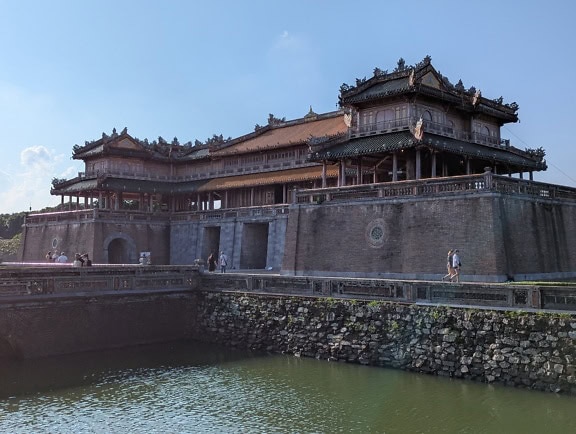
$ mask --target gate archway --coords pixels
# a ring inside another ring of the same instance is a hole
[[[104,240],[103,251],[104,249],[103,255],[106,263],[113,264],[134,264],[138,263],[138,254],[136,250],[136,245],[133,239],[124,233],[115,233],[110,235]]]

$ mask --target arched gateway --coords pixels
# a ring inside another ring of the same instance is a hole
[[[138,263],[138,254],[136,244],[132,238],[123,233],[112,233],[104,240],[103,247],[103,256],[106,263],[113,264],[134,264]]]

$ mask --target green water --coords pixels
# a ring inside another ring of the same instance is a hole
[[[277,355],[259,355],[193,342],[150,346],[112,351],[0,364],[0,433],[366,433],[576,433],[576,398],[546,393],[485,385],[385,369]]]

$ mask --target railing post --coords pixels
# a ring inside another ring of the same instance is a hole
[[[485,167],[484,169],[485,171],[483,175],[484,175],[484,181],[485,185],[484,188],[490,190],[492,189],[492,179],[493,181],[492,168],[490,167]]]
[[[542,307],[542,300],[540,288],[536,287],[534,287],[528,290],[528,299],[529,307],[537,309],[541,309]]]

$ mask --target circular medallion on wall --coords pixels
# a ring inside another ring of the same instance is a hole
[[[384,223],[383,219],[375,219],[369,223],[366,229],[366,238],[368,243],[370,247],[375,248],[379,248],[383,246],[384,242]]]
[[[55,249],[58,245],[58,239],[56,238],[55,237],[52,241],[52,248]]]

